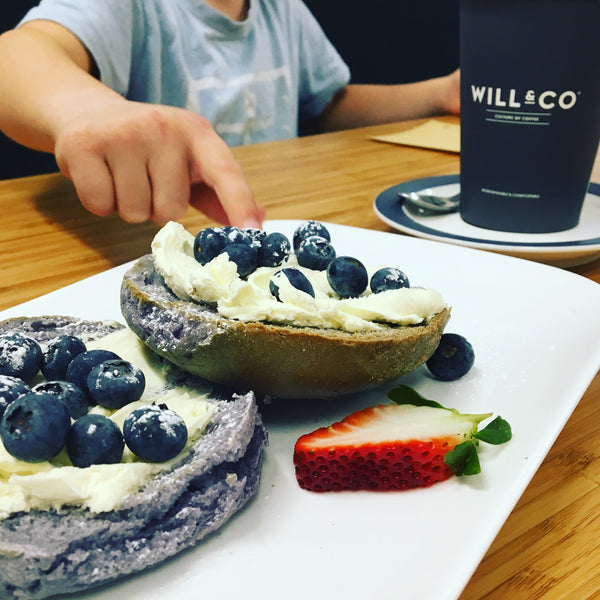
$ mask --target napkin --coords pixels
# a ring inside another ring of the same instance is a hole
[[[446,151],[460,153],[460,124],[450,123],[441,120],[431,119],[426,122],[404,131],[386,135],[375,136],[371,139],[384,142]]]

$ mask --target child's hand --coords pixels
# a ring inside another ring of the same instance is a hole
[[[218,221],[243,227],[260,227],[265,211],[257,205],[241,168],[230,150],[206,120],[196,114],[179,108],[130,102],[119,98],[90,107],[74,118],[65,121],[56,137],[55,153],[59,169],[73,181],[83,206],[94,214],[103,216],[116,212],[127,222],[142,222],[150,219],[160,224],[181,218],[190,204]]]

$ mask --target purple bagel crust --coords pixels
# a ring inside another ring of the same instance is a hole
[[[0,522],[0,598],[33,600],[91,588],[146,569],[190,547],[222,526],[254,496],[258,489],[264,448],[267,443],[267,435],[258,412],[254,396],[250,393],[227,400],[214,398],[217,410],[205,433],[192,447],[190,452],[170,471],[155,477],[141,490],[129,495],[117,511],[97,514],[77,508],[67,508],[59,512],[38,510],[13,515]],[[116,324],[83,322],[67,317],[24,318],[0,323],[0,331],[20,330],[44,343],[52,338],[54,331],[92,338],[94,330],[104,335],[121,327]]]

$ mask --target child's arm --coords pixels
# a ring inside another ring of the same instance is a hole
[[[349,85],[338,92],[321,116],[318,123],[322,131],[330,131],[445,114],[460,114],[460,74],[458,70],[448,76],[431,79],[415,83],[396,85]]]
[[[0,128],[16,141],[36,149],[55,153],[59,168],[74,184],[83,205],[93,214],[106,215],[116,210],[125,221],[136,222],[151,219],[159,223],[180,218],[190,203],[215,219],[243,227],[258,227],[264,216],[264,210],[256,204],[242,171],[229,149],[204,118],[183,109],[127,101],[92,76],[95,65],[85,48],[75,36],[62,26],[49,21],[35,21],[0,36]]]

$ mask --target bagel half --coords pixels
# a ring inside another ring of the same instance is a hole
[[[208,399],[216,404],[216,411],[203,434],[171,469],[154,477],[141,489],[128,495],[117,510],[104,513],[92,513],[86,509],[65,506],[60,510],[33,510],[14,514],[0,521],[0,598],[33,600],[95,587],[156,565],[196,543],[222,526],[253,497],[258,489],[266,436],[253,394],[225,398],[218,397]],[[41,317],[8,320],[0,323],[0,331],[18,330],[44,343],[59,334],[77,335],[88,341],[105,335],[123,326],[113,323],[83,321],[66,317]],[[184,377],[186,385],[193,385],[193,378],[175,372],[169,385],[176,384]]]
[[[339,330],[274,325],[262,322],[247,323],[221,317],[210,305],[179,300],[169,289],[156,269],[151,254],[138,259],[125,274],[121,289],[121,311],[128,325],[149,348],[187,372],[241,390],[252,390],[258,394],[284,398],[329,397],[362,390],[393,380],[414,370],[428,359],[437,347],[444,329],[450,317],[450,310],[446,308],[421,325],[398,327],[392,326],[364,333],[351,333]]]

